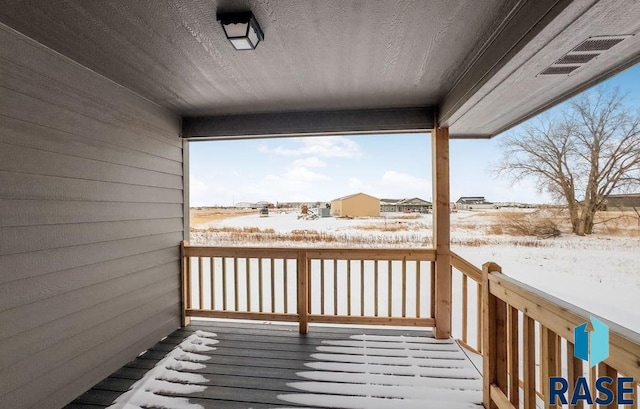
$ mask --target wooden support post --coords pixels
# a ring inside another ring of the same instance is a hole
[[[450,213],[449,172],[449,135],[448,128],[436,128],[432,131],[433,199],[433,239],[436,252],[435,293],[435,338],[444,339],[451,337],[451,314],[452,280],[450,272]]]
[[[298,294],[298,304],[297,308],[299,323],[299,334],[305,334],[308,332],[308,317],[309,313],[308,306],[309,289],[308,270],[309,265],[306,251],[299,251],[298,255],[297,264]]]
[[[489,274],[493,271],[501,271],[500,267],[494,263],[485,263],[482,270],[483,274],[483,307],[482,309],[484,326],[482,335],[484,348],[483,359],[483,404],[486,409],[498,408],[491,398],[491,387],[495,384],[506,396],[507,390],[507,370],[506,355],[507,351],[506,326],[506,303],[490,293]]]
[[[185,241],[182,241],[180,246],[181,262],[181,285],[182,289],[181,316],[181,323],[182,327],[189,325],[191,318],[186,315],[187,308],[191,308],[190,303],[190,287],[189,266],[190,258],[185,256]]]

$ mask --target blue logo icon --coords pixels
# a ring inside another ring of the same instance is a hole
[[[591,315],[590,322],[586,322],[574,328],[574,356],[584,361],[589,362],[591,368],[608,358],[609,354],[609,327]]]

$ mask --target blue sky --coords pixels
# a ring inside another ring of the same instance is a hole
[[[223,205],[227,206],[244,201],[329,201],[334,198],[361,191],[378,197],[389,198],[420,197],[431,201],[431,143],[429,134],[397,134],[391,135],[341,136],[246,140],[191,143],[190,151],[191,206]],[[490,170],[492,164],[500,158],[500,135],[490,140],[452,140],[450,146],[451,199],[455,201],[459,196],[484,196],[491,201],[516,201],[532,203],[552,202],[548,196],[537,192],[532,180],[523,180],[513,185],[505,178],[494,178]],[[627,101],[634,106],[640,106],[640,64],[610,79],[606,83],[629,93]],[[518,132],[516,128],[508,132]]]

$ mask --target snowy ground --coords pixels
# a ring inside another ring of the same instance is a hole
[[[476,212],[460,212],[452,214],[452,250],[478,266],[487,261],[494,261],[501,265],[504,273],[562,299],[640,333],[640,312],[637,307],[640,294],[640,238],[600,235],[596,234],[588,237],[578,237],[566,234],[559,238],[545,239],[489,234],[487,230],[491,220],[491,214]],[[316,220],[298,220],[295,213],[271,213],[269,217],[261,218],[257,214],[221,220],[199,227],[234,228],[256,227],[262,230],[271,229],[278,233],[311,230],[334,234],[340,237],[371,237],[370,246],[377,246],[382,238],[392,243],[400,240],[399,247],[420,246],[430,242],[432,220],[430,215],[421,215],[416,219],[405,219],[401,214],[391,214],[384,218],[358,219],[343,219],[327,218]],[[192,233],[192,243],[219,245],[303,246],[305,242],[227,242],[224,235],[197,233]],[[313,243],[312,246],[345,246],[339,243]],[[401,229],[395,232],[393,225],[402,225]]]

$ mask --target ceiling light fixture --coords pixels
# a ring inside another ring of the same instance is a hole
[[[251,12],[241,12],[239,13],[217,14],[217,20],[220,21],[226,36],[236,50],[252,50],[256,48],[260,41],[264,40],[264,34],[255,18]]]

